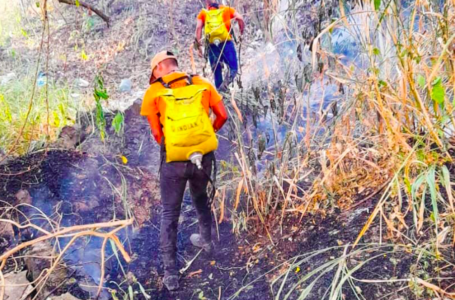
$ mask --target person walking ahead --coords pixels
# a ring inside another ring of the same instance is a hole
[[[197,212],[199,223],[199,234],[193,234],[190,238],[193,245],[202,248],[207,252],[212,252],[211,231],[212,219],[211,215],[210,200],[207,193],[207,188],[212,170],[212,163],[216,163],[214,153],[217,148],[218,143],[215,133],[223,126],[227,119],[227,114],[220,95],[212,84],[202,77],[189,75],[178,71],[178,60],[169,50],[157,54],[151,61],[152,74],[150,80],[150,86],[144,97],[141,109],[141,115],[146,116],[149,122],[154,138],[161,146],[160,185],[162,208],[160,236],[161,251],[165,272],[163,282],[169,290],[175,290],[179,288],[178,277],[178,270],[176,262],[178,222],[185,189],[188,181],[194,207]],[[210,110],[215,114],[216,118],[212,125],[209,116]]]
[[[205,36],[209,44],[207,51],[212,70],[214,74],[216,88],[220,91],[225,91],[230,83],[232,83],[238,71],[238,66],[237,55],[234,44],[232,40],[231,29],[231,20],[236,20],[239,25],[241,35],[243,35],[245,24],[243,18],[234,8],[220,5],[213,1],[206,1],[207,5],[207,9],[202,9],[197,18],[196,37],[196,41],[198,45],[199,54],[202,58],[201,40],[202,42],[202,30],[205,26]],[[222,68],[223,61],[228,66],[229,70],[228,78],[223,81]]]

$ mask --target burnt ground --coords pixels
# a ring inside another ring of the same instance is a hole
[[[77,148],[72,145],[75,136],[69,138],[70,143],[51,145],[47,152],[43,150],[10,161],[0,167],[0,199],[6,201],[0,204],[1,217],[9,217],[24,222],[24,215],[38,225],[46,224],[33,208],[23,206],[19,208],[22,213],[3,214],[7,206],[28,203],[39,208],[48,216],[65,226],[121,219],[131,212],[136,218],[135,229],[118,234],[134,260],[129,265],[117,260],[108,246],[105,299],[111,298],[107,288],[118,290],[117,295],[121,300],[131,284],[137,300],[144,298],[131,273],[154,300],[177,299],[230,299],[237,295],[237,299],[273,299],[279,292],[281,281],[271,284],[280,275],[292,267],[287,261],[295,256],[332,247],[338,247],[320,253],[308,261],[293,266],[278,300],[306,275],[343,254],[343,246],[354,241],[375,205],[377,199],[372,199],[354,210],[329,212],[324,218],[320,215],[309,215],[300,220],[300,216],[290,214],[281,233],[278,220],[268,220],[274,247],[265,233],[253,231],[236,236],[232,232],[232,225],[228,220],[218,225],[219,237],[214,227],[216,251],[210,258],[202,253],[182,276],[180,291],[170,294],[163,286],[158,242],[160,210],[158,182],[159,148],[151,141],[148,125],[143,119],[137,117],[139,108],[137,104],[125,112],[125,127],[122,136],[116,136],[109,124],[113,115],[107,115],[109,138],[103,143],[93,131],[90,115],[79,115],[76,140],[83,140]],[[147,68],[151,55],[162,48],[177,49],[184,54],[191,45],[194,32],[194,18],[200,6],[199,1],[186,1],[172,9],[157,1],[125,1],[115,1],[124,8],[109,7],[113,25],[110,30],[98,22],[92,30],[84,31],[82,18],[74,12],[72,7],[64,7],[64,14],[69,23],[52,34],[52,48],[55,53],[50,62],[50,75],[56,78],[83,78],[91,80],[100,65],[106,65],[103,75],[108,86],[117,86],[122,78],[132,77],[134,90],[146,89],[149,72]],[[386,280],[392,277],[405,278],[413,275],[425,278],[431,275],[450,277],[451,273],[433,274],[439,263],[430,256],[418,259],[419,253],[384,247],[380,250],[368,250],[346,261],[350,269],[376,255],[380,255],[366,264],[353,275],[357,278]],[[81,299],[93,299],[93,292],[80,284],[85,281],[94,285],[99,279],[99,240],[84,240],[78,242],[65,258],[67,265],[72,266],[68,276],[77,278],[77,282],[68,281],[64,288]],[[354,282],[355,288],[367,299],[430,299],[429,291],[408,288],[408,283],[377,284]],[[186,195],[182,212],[178,246],[181,266],[195,257],[198,251],[189,244],[189,235],[197,230],[196,218],[190,199]],[[317,300],[327,297],[337,268],[323,274],[321,270],[316,276],[322,274],[306,299]],[[14,237],[0,236],[0,252],[35,237],[37,233],[31,230],[15,230]],[[376,223],[362,242],[367,243],[378,242],[379,227]],[[80,51],[69,51],[83,45],[90,58],[81,69]],[[83,32],[84,44],[77,41],[66,42],[71,31]],[[344,299],[357,299],[347,281],[343,289]],[[252,40],[257,29],[248,15],[248,41]],[[229,145],[224,140],[218,155],[225,158],[229,152]],[[288,299],[296,299],[306,285],[300,285]],[[167,25],[175,15],[176,33],[171,33]],[[8,272],[14,267],[26,269],[25,263],[18,259],[19,265],[9,264]],[[187,54],[183,56],[183,69],[190,70]],[[17,49],[20,57],[27,57],[28,48]],[[122,99],[126,95],[110,91],[113,99]],[[157,11],[166,13],[165,19],[152,17]],[[65,63],[56,58],[69,52]],[[199,72],[203,62],[196,60]],[[125,165],[122,161],[122,155],[129,160]],[[106,57],[107,61],[97,61],[98,57]],[[447,253],[447,257],[453,261],[453,253]],[[92,87],[87,87],[87,92],[92,93]],[[129,211],[125,211],[125,200]]]
[[[106,267],[106,289],[103,294],[104,299],[112,298],[108,292],[115,288],[118,297],[131,286],[136,294],[135,299],[144,299],[141,290],[135,279],[155,299],[274,299],[280,288],[280,278],[271,286],[278,276],[291,268],[280,298],[307,274],[342,255],[346,244],[352,243],[366,221],[375,203],[374,198],[352,211],[332,211],[324,218],[317,214],[303,217],[291,215],[285,220],[282,233],[278,221],[269,220],[269,229],[274,246],[265,232],[249,232],[237,236],[232,233],[232,225],[228,220],[218,225],[218,229],[214,226],[215,253],[211,256],[201,253],[182,276],[180,290],[171,294],[163,286],[161,278],[163,271],[159,254],[159,233],[160,203],[158,179],[159,148],[152,143],[147,123],[141,118],[135,117],[139,106],[135,105],[125,112],[124,135],[117,137],[109,129],[109,138],[103,143],[96,134],[85,138],[77,149],[50,149],[12,160],[1,166],[0,199],[6,201],[1,208],[2,217],[9,217],[24,223],[25,216],[44,228],[49,229],[33,208],[22,206],[18,209],[23,213],[4,213],[8,205],[31,204],[64,227],[80,224],[87,224],[125,218],[130,213],[136,218],[135,228],[118,234],[134,260],[129,264],[117,259],[109,246]],[[418,253],[385,246],[378,250],[368,249],[348,259],[347,264],[351,269],[363,261],[371,260],[355,273],[355,278],[374,279],[407,278],[422,261],[417,259]],[[93,299],[93,290],[84,288],[81,282],[97,283],[100,279],[99,260],[100,241],[82,239],[66,254],[65,261],[71,270],[68,275],[77,279],[79,283],[65,284],[65,289],[81,299]],[[377,284],[355,282],[352,287],[346,282],[342,291],[346,299],[356,299],[351,289],[360,290],[366,299],[379,299],[385,295],[396,298],[415,299],[415,294],[410,293],[406,283]],[[183,204],[178,246],[181,268],[199,253],[189,242],[189,235],[197,230],[196,215],[191,206],[191,199],[186,195]],[[315,284],[307,299],[323,299],[330,291],[336,268],[325,272],[321,269],[313,278],[322,275]],[[11,239],[1,238],[2,251],[35,237],[37,232],[15,229],[15,236]],[[306,261],[293,265],[287,261],[298,255],[304,255],[319,250],[325,250]],[[378,242],[379,226],[375,224],[363,242],[368,243]],[[300,284],[288,299],[296,299],[306,285]],[[439,265],[428,256],[425,261],[428,276],[432,265]],[[80,131],[86,132],[90,125],[85,124]],[[128,163],[122,162],[122,155],[128,158]],[[123,202],[129,202],[126,210]],[[26,268],[24,264],[19,264],[21,268]],[[67,240],[61,238],[64,245]]]

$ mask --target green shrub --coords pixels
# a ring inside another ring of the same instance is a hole
[[[69,87],[52,84],[50,82],[46,93],[46,85],[40,88],[36,87],[32,102],[33,79],[29,77],[13,80],[0,86],[0,148],[12,154],[23,154],[34,149],[36,145],[42,144],[56,139],[61,128],[74,123],[76,113],[78,104],[70,98],[70,92]]]

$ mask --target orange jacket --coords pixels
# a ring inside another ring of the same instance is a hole
[[[236,10],[233,8],[228,6],[220,5],[220,9],[222,9],[224,10],[223,15],[223,20],[227,30],[229,32],[231,28],[231,20],[234,19],[234,14],[235,16]],[[205,25],[206,17],[206,12],[205,10],[201,10],[197,17],[197,19],[201,20]]]
[[[154,137],[158,144],[160,145],[164,136],[163,131],[164,118],[166,106],[164,101],[161,101],[160,97],[156,97],[157,92],[165,88],[160,82],[156,81],[151,84],[144,97],[141,109],[141,115],[146,116],[148,120]],[[217,91],[215,87],[207,80],[199,76],[193,76],[193,84],[203,86],[207,88],[202,97],[202,103],[208,115],[211,111],[215,114],[216,118],[213,124],[213,127],[216,132],[221,129],[227,119],[227,113],[222,100],[222,96]],[[180,72],[174,72],[162,78],[165,83],[168,83],[174,80],[185,76],[187,74]],[[186,80],[182,79],[175,82],[171,83],[171,88],[177,88],[187,85]]]

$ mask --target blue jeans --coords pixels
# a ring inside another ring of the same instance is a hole
[[[223,81],[222,68],[222,62],[226,63],[230,70],[229,77],[229,83],[233,81],[238,71],[238,65],[237,56],[235,48],[233,41],[228,41],[222,43],[218,46],[212,43],[209,47],[209,59],[215,79],[215,85],[217,89],[220,87]]]

